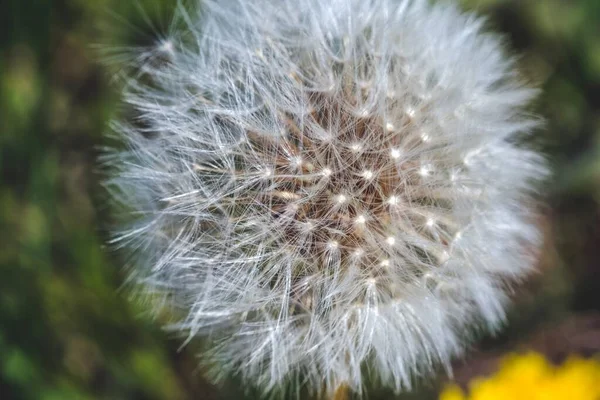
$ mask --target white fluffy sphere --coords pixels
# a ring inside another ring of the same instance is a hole
[[[301,375],[312,390],[332,392],[342,384],[360,392],[365,364],[376,372],[382,383],[398,390],[409,387],[413,377],[429,372],[438,364],[447,365],[469,339],[468,328],[479,322],[493,330],[503,319],[508,284],[531,271],[539,241],[531,198],[532,184],[546,173],[540,155],[519,145],[519,136],[535,127],[536,121],[523,110],[536,92],[522,85],[498,38],[481,31],[482,21],[446,3],[431,6],[426,0],[202,0],[196,8],[180,7],[177,16],[181,24],[151,51],[143,50],[134,59],[138,67],[128,80],[123,99],[137,115],[136,122],[114,124],[129,146],[107,158],[114,174],[107,184],[114,196],[136,219],[114,239],[134,249],[139,258],[133,275],[150,293],[161,293],[184,317],[174,325],[191,336],[214,333],[211,359],[269,390],[290,378]]]

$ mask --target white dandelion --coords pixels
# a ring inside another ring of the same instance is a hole
[[[532,185],[546,174],[540,155],[519,145],[519,136],[535,127],[538,122],[523,111],[536,92],[522,84],[498,37],[482,32],[482,20],[447,3],[431,5],[425,0],[201,0],[196,8],[178,7],[179,28],[158,43],[152,56],[131,57],[141,65],[128,79],[123,99],[137,115],[135,122],[114,124],[129,145],[106,158],[113,171],[108,186],[115,199],[137,218],[135,224],[121,231],[114,240],[132,248],[138,256],[134,276],[150,293],[162,293],[182,319],[173,325],[191,337],[211,334],[213,348],[206,357],[223,370],[231,370],[269,391],[300,375],[309,389],[330,394],[342,386],[361,392],[365,365],[376,372],[381,383],[398,391],[410,388],[414,378],[429,373],[461,352],[470,337],[468,328],[479,324],[495,330],[503,319],[508,285],[532,270],[540,235],[533,222]]]

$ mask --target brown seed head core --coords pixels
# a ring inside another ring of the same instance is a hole
[[[288,115],[281,116],[286,128],[280,136],[267,136],[247,131],[249,150],[260,159],[268,160],[275,167],[264,172],[268,188],[257,199],[265,210],[270,212],[284,239],[283,245],[298,256],[298,260],[311,260],[300,264],[295,278],[299,283],[302,278],[315,273],[325,274],[355,266],[373,279],[384,279],[390,268],[402,269],[408,280],[422,274],[419,257],[424,267],[447,260],[447,236],[455,234],[457,230],[451,228],[452,220],[438,221],[437,215],[450,207],[449,200],[441,193],[434,194],[428,187],[435,165],[410,157],[411,150],[431,140],[420,128],[415,118],[417,111],[411,108],[394,120],[387,120],[365,113],[357,113],[342,105],[334,96],[320,93],[310,95],[310,111],[301,118]],[[398,238],[404,233],[413,238],[421,238],[411,242]],[[436,207],[436,218],[426,210]]]

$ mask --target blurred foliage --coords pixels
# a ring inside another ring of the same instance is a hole
[[[115,0],[3,0],[0,4],[0,278],[0,399],[216,399],[239,398],[246,389],[235,383],[217,389],[204,381],[194,349],[178,350],[180,341],[165,331],[123,290],[125,259],[103,247],[108,237],[105,231],[110,214],[103,199],[96,159],[110,118],[119,110],[113,78],[118,72],[101,65],[102,50],[124,43],[151,44],[156,35],[167,31],[169,10],[174,0],[121,1]],[[548,238],[540,266],[541,273],[517,293],[519,305],[509,319],[509,328],[497,338],[483,338],[479,350],[510,348],[537,330],[551,330],[555,323],[578,313],[600,311],[599,249],[600,237],[600,2],[596,0],[464,0],[464,6],[488,16],[490,28],[506,33],[508,47],[518,50],[525,77],[544,89],[535,110],[547,119],[546,127],[536,135],[536,141],[547,154],[556,174],[546,189],[550,203],[540,219]],[[435,397],[436,383],[405,398]],[[388,392],[373,392],[370,398],[391,398]]]

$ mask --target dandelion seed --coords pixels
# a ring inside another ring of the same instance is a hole
[[[344,194],[340,194],[336,196],[335,197],[335,202],[339,204],[343,204],[347,202],[348,199],[347,196],[343,195]]]
[[[399,204],[400,202],[400,200],[398,196],[390,196],[387,201],[387,203],[394,206]]]
[[[369,116],[369,110],[365,108],[361,108],[360,110],[359,108],[358,115],[361,117],[365,118]]]
[[[171,54],[173,53],[173,45],[172,41],[168,40],[163,40],[160,44],[159,49],[160,51]]]
[[[370,180],[372,179],[374,175],[373,171],[369,170],[364,170],[361,172],[361,176],[366,180]]]
[[[426,132],[422,132],[420,136],[422,141],[426,143],[430,141],[431,140],[430,136]]]
[[[357,248],[353,253],[354,256],[358,258],[360,258],[364,253],[364,252],[361,248]]]
[[[267,178],[272,176],[273,175],[273,171],[269,168],[265,168],[263,172],[264,177],[268,177]]]
[[[424,164],[419,170],[419,174],[424,177],[426,177],[430,175],[433,171],[433,166],[430,164]]]
[[[353,152],[356,153],[360,152],[362,149],[362,145],[358,143],[355,143],[350,146],[352,147],[350,147]]]
[[[390,152],[390,156],[394,159],[398,159],[400,158],[402,154],[401,150],[397,149],[398,148],[393,148]]]

